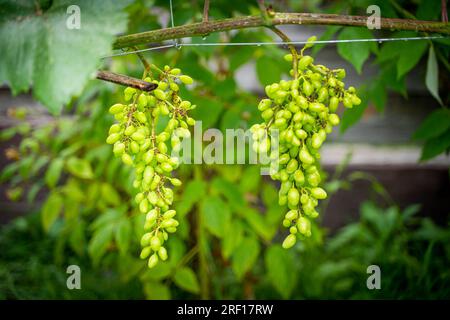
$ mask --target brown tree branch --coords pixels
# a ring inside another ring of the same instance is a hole
[[[154,42],[160,42],[164,40],[177,39],[185,37],[200,36],[207,34],[231,30],[266,26],[267,24],[263,17],[258,16],[248,16],[196,23],[170,28],[161,29],[134,34],[127,35],[118,37],[113,45],[114,49],[117,49]],[[366,27],[367,20],[367,16],[354,16],[330,14],[304,13],[274,13],[271,19],[271,25],[286,25],[290,24],[311,25],[332,25],[349,26]],[[446,23],[431,21],[424,21],[407,19],[381,18],[381,28],[391,30],[410,30],[420,32],[432,32],[450,35],[450,24]]]
[[[209,18],[209,0],[204,0],[203,18],[202,22],[208,22]]]
[[[118,84],[125,86],[136,88],[136,89],[149,92],[156,89],[157,85],[154,83],[149,83],[145,81],[127,76],[107,71],[99,70],[97,73],[96,78],[102,80]]]

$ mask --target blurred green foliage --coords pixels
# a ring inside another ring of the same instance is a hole
[[[168,241],[169,259],[151,271],[137,258],[144,217],[134,205],[135,190],[131,187],[132,171],[115,158],[105,140],[113,118],[106,113],[109,106],[120,100],[120,94],[114,85],[90,81],[77,99],[73,99],[61,115],[44,124],[32,126],[25,121],[0,133],[3,140],[21,136],[17,159],[2,170],[0,181],[9,185],[9,195],[12,200],[43,204],[38,214],[17,220],[0,231],[0,298],[213,298],[449,298],[449,231],[435,226],[430,220],[414,218],[415,206],[402,211],[392,204],[387,210],[366,202],[361,208],[361,221],[350,225],[333,237],[326,237],[324,229],[314,225],[313,238],[288,251],[281,250],[278,232],[285,210],[277,205],[277,187],[260,175],[258,166],[230,165],[182,165],[177,174],[185,183],[175,196],[175,206],[180,222],[179,232]],[[276,47],[231,47],[194,47],[146,53],[146,57],[157,65],[176,65],[196,80],[197,85],[191,90],[183,90],[182,96],[197,104],[193,117],[203,122],[203,128],[248,128],[259,120],[256,108],[258,97],[239,88],[234,75],[241,65],[256,59],[256,71],[261,87],[280,78],[290,67],[282,58],[286,50]],[[345,113],[341,127],[342,131],[359,120],[368,104],[373,103],[382,113],[390,90],[406,95],[405,78],[428,51],[427,85],[431,92],[437,93],[438,63],[448,69],[440,57],[448,60],[450,46],[444,41],[372,44],[361,46],[338,44],[337,52],[361,71],[370,55],[375,55],[379,73],[360,88],[364,104]],[[450,142],[446,111],[442,109],[431,115],[417,132],[415,138],[425,141],[424,160],[447,150]],[[158,12],[167,12],[167,1],[136,1],[127,8],[130,18],[128,33],[162,27]],[[217,1],[212,2],[210,16],[216,19],[257,12],[255,1]],[[239,32],[208,35],[207,39],[193,38],[193,42],[212,41],[268,41],[272,39],[264,30],[244,30]],[[176,25],[201,19],[201,1],[174,1]],[[112,71],[140,77],[143,69],[135,55],[102,61]],[[324,7],[327,12],[365,14],[368,1],[336,1]],[[369,30],[329,27],[322,36],[322,40],[336,35],[340,39],[374,37]],[[67,291],[65,266],[78,263],[83,271],[81,291]],[[382,272],[382,290],[369,291],[366,287],[366,267],[372,264],[380,265]],[[435,1],[421,1],[419,5],[404,4],[421,19],[436,19]],[[322,1],[291,1],[275,10],[317,11]],[[397,17],[403,14],[389,1],[369,1],[380,6],[387,16]],[[327,186],[331,193],[344,186],[346,182],[334,179]],[[383,188],[374,182],[372,187],[383,195]],[[444,105],[449,97],[441,97]]]
[[[211,266],[214,273],[212,278],[215,298],[235,299],[239,298],[280,299],[447,299],[449,295],[450,275],[448,267],[450,260],[450,233],[448,228],[440,228],[428,219],[414,216],[419,206],[412,206],[401,211],[395,206],[384,209],[366,201],[361,207],[361,221],[348,225],[332,237],[325,237],[323,228],[314,229],[314,238],[302,243],[292,251],[283,250],[279,244],[264,246],[264,255],[259,255],[242,285],[227,265],[214,262]],[[183,298],[197,297],[199,288],[191,269],[182,266],[172,278],[166,277],[168,270],[159,266],[152,274],[146,271],[139,276],[130,278],[127,269],[120,266],[119,256],[110,254],[108,258],[116,267],[93,267],[88,259],[75,254],[73,250],[66,250],[62,260],[56,262],[54,254],[59,250],[59,236],[55,234],[45,234],[40,227],[39,214],[33,214],[14,221],[0,231],[0,299],[131,299],[154,298]],[[67,290],[66,285],[67,274],[65,268],[71,264],[79,265],[82,271],[81,290]],[[381,272],[381,290],[368,290],[365,284],[369,275],[366,271],[369,265],[379,265]],[[164,282],[156,282],[159,277]]]

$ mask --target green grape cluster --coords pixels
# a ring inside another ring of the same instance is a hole
[[[188,116],[188,111],[196,108],[189,101],[183,100],[179,95],[179,83],[193,84],[192,78],[186,75],[181,75],[181,69],[166,66],[162,70],[152,65],[157,71],[159,75],[157,80],[147,76],[144,80],[158,85],[154,91],[144,92],[128,87],[124,91],[124,99],[128,104],[117,103],[110,107],[109,111],[118,122],[110,127],[106,142],[113,145],[113,152],[117,157],[121,157],[123,163],[134,167],[135,175],[133,186],[139,190],[135,198],[140,211],[146,214],[144,229],[144,234],[141,239],[142,250],[140,255],[141,259],[148,259],[148,268],[154,267],[160,260],[164,261],[169,257],[164,244],[170,233],[176,232],[179,222],[175,219],[176,211],[169,208],[173,201],[174,194],[171,186],[177,187],[182,183],[178,178],[172,177],[172,173],[179,165],[179,157],[170,156],[169,150],[175,151],[180,149],[182,139],[190,136],[189,126],[195,125],[195,120]],[[164,130],[157,132],[156,125],[161,116],[169,118]]]
[[[279,193],[279,205],[288,205],[289,211],[284,215],[283,226],[289,229],[290,234],[285,238],[282,244],[283,248],[289,248],[295,245],[297,238],[302,239],[311,235],[311,220],[318,216],[316,209],[319,200],[325,199],[327,195],[326,191],[320,187],[321,179],[319,171],[320,148],[326,139],[327,135],[332,132],[332,127],[338,125],[340,120],[336,112],[341,101],[346,108],[350,108],[361,103],[360,98],[356,95],[354,87],[344,88],[345,69],[331,70],[322,65],[315,65],[313,57],[303,54],[304,50],[311,47],[316,38],[312,36],[299,55],[287,54],[284,59],[292,63],[295,58],[299,59],[292,65],[297,66],[297,77],[288,81],[284,80],[264,87],[268,98],[261,100],[258,107],[264,122],[251,127],[253,138],[253,149],[258,153],[270,153],[271,163],[271,178],[281,182]],[[271,143],[275,133],[273,129],[277,129],[279,146],[277,150],[272,150]],[[290,75],[295,76],[294,70],[290,69]]]

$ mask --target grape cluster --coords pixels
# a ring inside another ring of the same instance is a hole
[[[196,108],[189,101],[181,100],[178,83],[193,84],[192,78],[186,75],[181,75],[181,69],[165,66],[163,71],[152,64],[160,76],[156,80],[146,76],[145,81],[157,84],[157,88],[151,92],[144,92],[128,87],[124,90],[124,99],[128,104],[117,103],[110,107],[109,111],[117,121],[110,128],[106,142],[113,145],[113,152],[117,157],[121,157],[123,163],[134,167],[135,175],[133,186],[139,190],[135,198],[140,211],[146,214],[144,229],[144,234],[141,239],[142,250],[140,256],[143,260],[148,258],[148,268],[154,267],[160,260],[165,261],[168,257],[167,251],[164,244],[170,233],[176,232],[179,222],[175,219],[176,211],[169,208],[173,201],[173,191],[170,186],[181,186],[181,181],[170,174],[179,166],[179,159],[169,155],[169,149],[173,151],[180,150],[181,146],[181,140],[190,136],[189,126],[194,126],[195,120],[187,115],[188,111]],[[167,124],[161,132],[157,132],[156,125],[160,117],[169,117]]]
[[[286,54],[285,59],[298,67],[296,78],[293,68],[289,73],[295,78],[288,81],[284,80],[264,87],[268,98],[261,100],[258,107],[264,122],[251,127],[253,138],[253,149],[259,153],[270,153],[271,161],[271,178],[281,182],[279,193],[279,205],[288,205],[289,211],[284,215],[283,226],[289,229],[290,234],[284,239],[282,246],[288,248],[294,246],[298,238],[302,239],[311,235],[311,220],[318,216],[316,209],[319,200],[325,199],[327,195],[326,191],[320,187],[321,179],[319,171],[320,148],[327,136],[332,131],[332,127],[338,125],[340,120],[336,112],[341,101],[346,108],[350,108],[361,103],[360,98],[356,95],[354,86],[345,90],[343,81],[345,74],[345,69],[331,70],[322,65],[315,65],[313,57],[303,54],[304,50],[311,47],[316,38],[312,36],[299,55]],[[275,133],[277,128],[279,145],[278,150],[272,150],[271,143]]]

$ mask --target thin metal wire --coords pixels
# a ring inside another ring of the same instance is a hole
[[[291,44],[296,45],[300,45],[308,43],[306,40],[304,41],[298,41],[284,42],[280,41],[272,42],[235,42],[193,43],[180,43],[176,42],[172,44],[165,45],[147,48],[139,50],[131,51],[124,52],[103,57],[104,58],[114,57],[119,56],[123,56],[136,53],[155,50],[164,49],[168,48],[175,47],[179,49],[182,47],[215,46],[251,46],[274,45],[287,45]],[[375,38],[357,39],[335,40],[319,40],[312,42],[315,44],[330,44],[347,43],[370,42],[376,42],[380,43],[394,41],[414,41],[423,40],[442,39],[446,39],[450,38],[450,37],[436,36],[427,36],[423,37],[411,37],[389,38],[381,38],[373,39]]]

